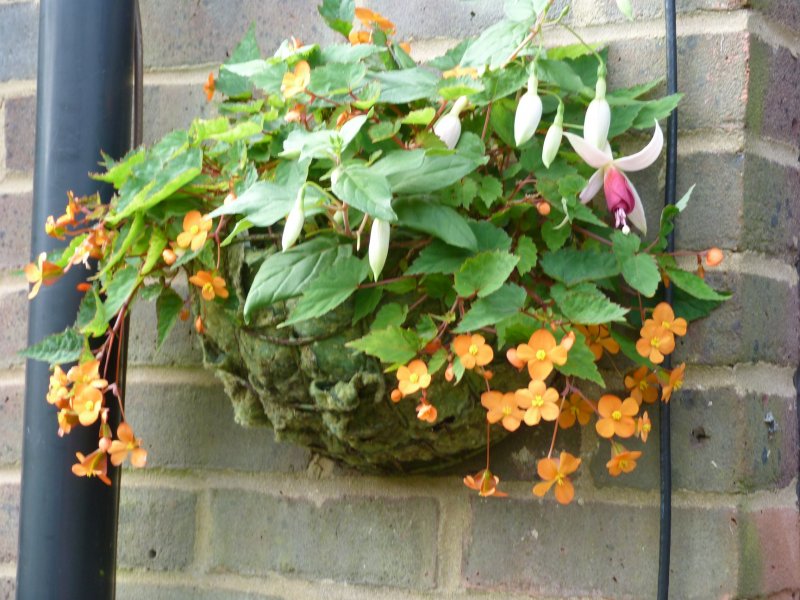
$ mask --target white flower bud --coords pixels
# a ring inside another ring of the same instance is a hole
[[[549,168],[556,156],[561,143],[563,132],[563,113],[564,107],[563,102],[559,102],[556,116],[553,123],[547,132],[543,144],[542,161],[546,168]]]
[[[520,98],[515,115],[514,130],[515,142],[518,147],[532,138],[539,124],[542,114],[542,102],[538,94],[538,81],[535,76],[531,76],[526,93]]]
[[[448,149],[454,149],[458,142],[461,134],[461,125],[459,117],[460,114],[466,106],[468,101],[466,96],[461,96],[454,104],[450,112],[446,115],[440,118],[434,126],[433,129],[434,134],[444,142]]]
[[[390,223],[377,218],[372,221],[368,252],[369,263],[376,282],[385,264],[388,253],[390,236]]]
[[[617,6],[621,13],[629,20],[633,20],[633,9],[632,5],[631,0],[616,0]]]
[[[283,252],[295,244],[299,237],[302,231],[305,219],[304,212],[304,187],[301,187],[297,195],[295,203],[286,218],[286,222],[284,226],[281,243]]]
[[[600,76],[597,81],[596,88],[596,95],[589,105],[586,112],[584,123],[584,139],[598,149],[603,150],[606,144],[610,125],[611,115],[610,106],[605,98],[606,88],[605,76]]]

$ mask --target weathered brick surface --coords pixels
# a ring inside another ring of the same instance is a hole
[[[467,537],[462,572],[463,582],[466,586],[484,589],[495,589],[553,597],[586,596],[616,598],[653,598],[656,594],[656,562],[658,539],[658,509],[654,507],[595,502],[575,503],[562,508],[552,498],[546,501],[516,500],[497,502],[474,499],[472,503],[472,528]],[[722,598],[736,590],[737,535],[734,509],[722,507],[713,509],[675,507],[673,512],[671,597],[685,599]]]
[[[189,374],[184,381],[159,381],[157,377],[143,381],[133,376],[127,391],[127,416],[136,429],[137,435],[143,437],[149,451],[148,464],[161,468],[212,468],[258,471],[297,471],[306,469],[310,455],[308,451],[291,445],[275,443],[272,430],[265,428],[245,429],[234,423],[232,406],[219,385],[208,385],[208,374],[201,373],[194,380]]]
[[[615,2],[598,2],[594,0],[579,0],[575,2],[574,15],[575,23],[583,25],[594,25],[612,22],[622,22],[626,19],[618,9]],[[677,0],[676,9],[679,14],[697,11],[729,11],[746,8],[749,0]],[[641,0],[632,3],[633,7],[634,19],[653,19],[664,16],[664,0]]]
[[[800,59],[787,48],[776,48],[757,37],[753,37],[751,42],[749,71],[750,75],[747,101],[747,125],[754,133],[790,144],[795,147],[800,147],[800,96],[796,93],[800,85]],[[795,6],[794,17],[800,22],[800,10]]]
[[[4,484],[0,486],[0,563],[5,562],[11,562],[15,561],[17,554],[17,545],[19,521],[19,485]]]
[[[435,584],[438,507],[434,499],[420,498],[400,500],[350,497],[326,500],[319,504],[304,499],[280,497],[281,489],[276,489],[277,496],[238,490],[215,490],[212,499],[212,568],[252,575],[264,574],[275,571],[311,579],[332,579],[347,582],[431,589]]]
[[[0,54],[0,81],[16,79],[35,79],[37,62],[38,22],[38,3],[31,1],[23,1],[9,4],[0,4],[0,40],[2,40],[3,50]]]
[[[131,315],[128,359],[130,365],[191,365],[196,366],[202,364],[202,355],[191,320],[184,322],[179,321],[159,349],[157,345],[157,320],[154,302],[140,302],[135,305]]]
[[[5,465],[19,464],[21,460],[21,453],[23,437],[23,420],[24,384],[21,377],[18,381],[0,380],[0,464]]]
[[[15,579],[12,578],[0,577],[0,600],[14,600],[15,596]]]
[[[762,489],[779,489],[788,485],[798,474],[796,397],[750,393],[738,393],[732,386],[704,390],[684,388],[673,396],[671,426],[672,472],[674,488],[710,492],[739,493]],[[597,449],[589,465],[595,485],[657,489],[659,485],[659,471],[658,406],[651,405],[646,407],[653,423],[652,432],[646,444],[633,439],[622,441],[628,450],[644,450],[635,472],[614,478],[609,475],[605,465],[611,456],[608,441],[594,439]]]
[[[800,589],[800,518],[795,504],[791,506],[755,509],[743,516],[740,531],[741,550],[740,555],[739,589],[742,596],[747,597],[784,592]]]
[[[271,54],[283,40],[293,35],[307,43],[325,43],[333,40],[333,36],[316,12],[317,0],[275,0],[268,2],[257,0],[204,0],[176,5],[158,0],[143,0],[141,8],[145,46],[145,67],[151,68],[201,64],[219,64],[245,34],[250,24],[254,22],[262,51]]]
[[[118,563],[121,568],[133,568],[153,570],[182,570],[192,563],[195,537],[195,515],[197,500],[195,493],[159,488],[133,488],[123,485],[121,491],[118,538]]]
[[[218,600],[222,598],[226,600],[280,600],[277,596],[252,593],[237,592],[228,589],[171,585],[144,584],[139,582],[117,583],[116,598],[120,600]]]
[[[442,37],[454,39],[478,35],[484,30],[495,23],[504,16],[502,2],[483,2],[479,0],[445,0],[435,3],[424,0],[406,0],[402,5],[392,0],[370,0],[369,7],[383,14],[397,25],[397,39],[424,39]]]
[[[26,347],[27,331],[28,306],[27,293],[22,290],[0,294],[0,368],[18,367],[24,365],[24,359],[19,356],[18,352]]]
[[[14,227],[4,227],[0,229],[0,269],[20,269],[27,263],[30,252],[30,242],[32,199],[32,193],[0,194],[0,222],[8,224],[13,223]]]
[[[214,104],[207,102],[201,83],[194,85],[145,85],[143,96],[145,120],[143,136],[145,144],[150,144],[159,139],[165,134],[175,129],[186,128],[194,118],[214,116]],[[218,62],[222,61],[223,55],[218,56]]]
[[[778,24],[790,32],[796,32],[800,31],[800,5],[794,0],[750,0],[749,4],[754,9],[765,15],[769,19]]]
[[[27,96],[23,97],[10,98],[0,101],[0,107],[5,109],[5,137],[6,167],[9,171],[28,174],[33,174],[35,144],[36,96]]]

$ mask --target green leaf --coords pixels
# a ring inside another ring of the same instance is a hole
[[[259,59],[261,54],[256,38],[255,31],[255,26],[253,23],[249,28],[247,33],[234,50],[230,58],[220,70],[219,75],[216,81],[216,90],[222,94],[231,97],[237,97],[249,94],[251,90],[251,84],[247,78],[238,75],[230,71],[226,68],[232,65],[249,61]]]
[[[486,176],[481,179],[480,189],[478,193],[487,208],[490,208],[495,201],[503,195],[503,187],[501,182],[497,178],[490,176]]]
[[[141,280],[139,273],[138,268],[134,266],[128,266],[116,272],[108,285],[106,289],[106,298],[104,306],[105,314],[110,318],[116,315],[131,295],[133,291]]]
[[[710,313],[721,305],[723,301],[705,300],[698,299],[690,295],[679,288],[674,290],[673,299],[673,308],[676,315],[685,319],[689,322],[708,316]]]
[[[488,65],[491,70],[495,70],[503,64],[511,55],[529,32],[530,22],[519,22],[503,20],[486,29],[467,49],[461,61],[461,66],[473,66],[477,67]]]
[[[537,17],[537,11],[535,5],[537,0],[506,0],[504,7],[505,14],[510,20],[520,22],[528,22],[529,25]]]
[[[155,266],[161,258],[162,251],[166,248],[168,241],[164,232],[155,226],[150,228],[149,232],[150,238],[147,252],[142,269],[142,275],[147,275]]]
[[[239,140],[248,139],[263,132],[263,117],[258,116],[246,121],[240,122],[225,131],[210,135],[209,138],[214,140],[231,144]]]
[[[515,62],[501,70],[485,72],[482,77],[482,81],[484,86],[484,91],[470,99],[477,105],[487,104],[515,93],[523,87],[527,83],[529,74],[527,68]]]
[[[421,345],[421,341],[415,332],[395,326],[390,326],[384,329],[374,330],[362,338],[347,343],[346,347],[351,348],[376,357],[384,363],[391,364],[404,364],[416,357]]]
[[[661,278],[659,270],[654,257],[648,254],[638,254],[624,258],[620,261],[623,278],[633,288],[642,294],[646,297],[650,298],[654,296],[658,288]]]
[[[641,243],[640,239],[637,235],[632,233],[626,234],[616,229],[611,235],[611,239],[613,246],[613,251],[617,258],[617,259],[621,261],[632,256],[639,251]]]
[[[394,207],[397,214],[398,222],[403,226],[435,236],[453,246],[473,250],[477,250],[477,240],[467,221],[460,213],[449,207],[438,204],[434,202],[420,199],[397,200]]]
[[[437,96],[439,77],[432,71],[419,67],[414,68],[374,73],[369,74],[371,78],[380,84],[380,91],[379,102],[391,104],[402,104]]]
[[[658,99],[646,102],[642,108],[632,126],[638,129],[648,129],[653,128],[656,120],[660,120],[667,117],[677,106],[683,94],[675,94]]]
[[[386,52],[386,48],[382,48],[369,44],[361,44],[354,46],[347,44],[333,44],[320,49],[320,61],[325,64],[336,63],[356,63],[374,54]]]
[[[490,124],[493,130],[508,147],[516,148],[514,132],[514,123],[516,108],[515,104],[509,99],[503,99],[494,103],[490,117]]]
[[[519,312],[498,322],[496,326],[498,339],[498,348],[517,345],[521,343],[527,343],[533,332],[542,326],[541,322],[529,315]]]
[[[371,327],[376,330],[384,329],[390,326],[400,327],[405,320],[408,314],[408,306],[395,303],[389,303],[382,306],[376,315]]]
[[[484,91],[484,87],[480,80],[474,79],[468,76],[444,79],[439,82],[438,89],[438,93],[444,100],[452,101],[457,99],[462,96],[471,96]]]
[[[611,301],[594,285],[590,283],[583,283],[573,287],[567,287],[560,283],[552,286],[550,290],[552,299],[556,302],[558,310],[569,320],[574,323],[583,325],[606,324],[612,321],[623,321],[628,310]]]
[[[592,90],[588,89],[583,80],[567,62],[547,59],[540,59],[537,63],[537,72],[541,80],[555,84],[563,90],[576,93],[587,92],[591,94]]]
[[[382,287],[378,286],[358,290],[354,295],[354,312],[352,322],[354,324],[367,316],[372,314],[380,302],[384,291]]]
[[[433,107],[427,107],[425,108],[411,111],[404,117],[400,120],[401,124],[426,126],[432,121],[435,116],[436,112]]]
[[[118,190],[129,177],[134,167],[144,161],[145,157],[145,149],[141,147],[130,151],[119,161],[115,162],[108,156],[104,154],[104,161],[103,165],[106,169],[104,173],[91,174],[92,178],[96,180],[112,184]]]
[[[520,259],[517,265],[517,268],[520,275],[524,275],[536,266],[537,262],[537,247],[531,238],[523,235],[519,237],[515,253]]]
[[[226,237],[220,244],[221,247],[225,247],[231,244],[236,238],[239,234],[249,229],[255,225],[252,222],[246,219],[242,219],[237,221],[234,227],[231,231]]]
[[[550,216],[543,224],[541,230],[542,237],[549,250],[556,251],[562,248],[571,235],[571,229],[567,226],[559,226],[560,221],[556,221],[553,217],[553,212]]]
[[[369,272],[369,266],[367,262],[351,256],[339,260],[309,285],[294,308],[289,318],[281,327],[290,325],[326,314],[347,300],[364,280]]]
[[[555,365],[556,370],[567,376],[577,377],[595,383],[604,388],[605,383],[598,369],[592,352],[586,343],[585,337],[578,331],[573,330],[575,334],[576,338],[574,343],[568,354],[567,362],[561,366]]]
[[[520,258],[506,252],[494,251],[481,253],[465,261],[455,276],[455,288],[460,297],[470,297],[476,294],[481,298],[491,294],[500,288],[514,269]]]
[[[662,211],[660,222],[659,238],[656,248],[662,250],[666,249],[668,244],[668,236],[673,231],[675,218],[684,210],[688,203],[695,188],[693,184],[680,200],[674,205],[668,205]]]
[[[511,246],[511,238],[504,230],[487,221],[469,221],[469,225],[477,240],[478,244],[477,248],[479,251],[496,250],[508,251]]]
[[[272,254],[263,261],[251,285],[245,302],[244,311],[245,320],[249,320],[257,310],[283,300],[300,295],[312,281],[331,267],[337,259],[350,256],[352,250],[350,245],[340,245],[337,239],[329,236],[318,236],[308,241],[292,247],[285,251]]]
[[[30,359],[45,362],[51,365],[59,365],[76,361],[80,358],[84,347],[84,337],[73,328],[69,328],[61,333],[48,336],[41,341],[19,352],[20,355]]]
[[[308,90],[319,96],[333,96],[348,93],[352,90],[357,89],[366,75],[366,67],[362,62],[338,64],[334,63],[314,68],[311,72]]]
[[[392,192],[386,178],[374,169],[358,164],[349,164],[342,167],[338,178],[332,188],[337,197],[351,206],[373,217],[392,222],[397,221],[397,216],[391,207]]]
[[[457,333],[468,333],[487,326],[491,326],[504,319],[513,315],[523,308],[527,294],[524,289],[518,285],[506,283],[491,295],[479,299],[472,303],[470,308],[453,331]]]
[[[85,294],[79,306],[75,327],[83,334],[93,337],[98,337],[106,333],[108,326],[108,318],[106,315],[103,304],[96,289],[93,286],[90,291]]]
[[[183,299],[171,288],[168,287],[163,289],[156,302],[157,328],[157,348],[160,348],[171,330],[177,322],[179,315],[184,303]]]
[[[331,29],[340,33],[346,38],[349,36],[355,16],[355,4],[354,0],[323,0],[321,5],[318,8],[319,13],[327,23]]]
[[[718,301],[723,301],[731,297],[729,293],[720,293],[711,288],[703,279],[692,273],[676,268],[666,267],[666,272],[672,284],[694,297],[701,300]]]
[[[409,275],[420,274],[441,273],[446,274],[455,273],[467,259],[471,256],[471,252],[468,250],[451,246],[439,240],[433,240],[431,244],[424,248],[419,255],[406,272]]]
[[[390,139],[399,132],[401,125],[399,121],[383,121],[371,126],[368,131],[369,139],[374,143],[376,143]]]
[[[620,268],[614,255],[607,252],[599,252],[591,250],[579,250],[572,248],[565,248],[554,252],[547,252],[541,257],[540,264],[543,271],[552,278],[571,286],[581,282],[601,280],[619,274]]]
[[[338,131],[328,130],[307,131],[303,129],[294,129],[284,141],[283,150],[279,155],[289,159],[297,158],[301,161],[308,159],[333,159],[337,154],[337,150],[342,144],[342,139]]]

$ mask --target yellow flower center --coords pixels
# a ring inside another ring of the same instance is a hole
[[[618,461],[618,465],[620,469],[624,470],[626,469],[628,465],[628,461],[624,459],[622,459]]]
[[[478,346],[474,344],[472,344],[471,346],[470,344],[468,351],[470,355],[475,356],[478,354]]]
[[[557,485],[561,485],[563,484],[564,476],[560,472],[556,475],[555,482]]]
[[[642,430],[645,432],[650,432],[651,430],[651,424],[649,423],[647,423],[642,426]]]
[[[537,360],[542,361],[546,359],[547,355],[546,351],[542,349],[540,349],[536,351],[535,356]]]
[[[192,235],[196,235],[199,231],[199,229],[198,225],[192,225],[189,230],[189,231]]]
[[[411,373],[409,377],[409,382],[413,384],[417,384],[419,381],[419,375],[416,373]]]
[[[617,421],[621,420],[622,414],[620,410],[616,410],[611,413],[611,418],[616,421]]]
[[[657,337],[653,337],[650,342],[651,347],[656,348],[660,345],[660,339]]]
[[[673,391],[676,391],[682,388],[683,381],[679,379],[673,385]]]
[[[639,387],[641,391],[646,391],[649,386],[648,382],[644,379],[639,382]]]
[[[511,415],[512,411],[512,407],[508,405],[507,405],[505,406],[504,406],[502,411],[505,416],[507,416]]]
[[[671,323],[667,321],[663,321],[662,324],[662,328],[669,330],[671,327]]]
[[[212,294],[214,294],[214,290],[213,285],[209,282],[204,285],[202,289],[202,292],[207,295]]]
[[[535,395],[532,400],[532,406],[535,407],[540,407],[544,404],[543,397],[540,395]]]
[[[580,411],[579,407],[575,406],[572,406],[570,409],[571,413],[577,417],[579,415]]]
[[[93,408],[93,402],[89,400],[85,402],[85,410],[87,411],[91,411]]]

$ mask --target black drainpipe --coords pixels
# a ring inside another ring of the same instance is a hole
[[[97,171],[101,150],[118,159],[130,149],[131,129],[135,0],[41,0],[38,55],[36,158],[34,177],[32,256],[64,246],[62,242],[46,237],[43,226],[47,216],[63,214],[69,189],[81,196],[99,191],[107,201],[113,190],[89,179],[87,173]],[[114,598],[119,477],[118,469],[110,468],[111,488],[95,479],[78,478],[70,472],[77,451],[88,453],[98,446],[97,428],[78,428],[63,438],[57,437],[56,411],[45,400],[49,376],[48,365],[28,360],[26,367],[26,382],[19,546],[16,586],[18,600],[105,600]],[[56,287],[44,288],[30,305],[28,343],[34,343],[73,324],[81,297],[74,285],[89,275],[83,268],[74,268]],[[107,378],[123,382],[122,373],[110,373]],[[114,430],[119,419],[118,411],[109,418]],[[124,344],[116,350],[123,353],[121,363],[124,367]]]

